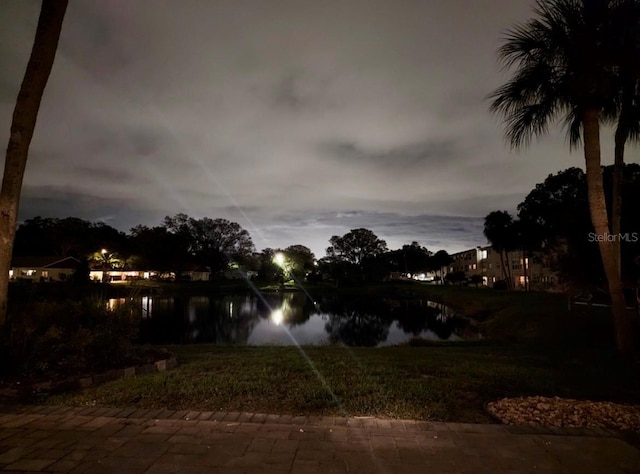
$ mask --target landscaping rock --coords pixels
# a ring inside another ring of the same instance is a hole
[[[640,405],[627,405],[608,402],[599,402],[571,399],[539,397],[506,398],[487,404],[487,410],[503,423],[517,425],[534,425],[550,427],[593,428],[606,428],[619,430],[640,432]]]

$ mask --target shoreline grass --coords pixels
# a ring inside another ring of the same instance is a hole
[[[180,366],[173,371],[120,380],[79,392],[52,396],[46,403],[79,406],[135,406],[141,408],[165,408],[177,410],[238,411],[300,415],[370,415],[379,417],[462,422],[493,422],[483,408],[487,402],[505,397],[536,395],[630,402],[637,399],[640,385],[631,370],[620,367],[612,371],[612,361],[586,356],[578,363],[555,353],[494,344],[473,344],[457,343],[452,345],[419,347],[403,346],[381,348],[309,347],[183,346],[168,347],[178,356]]]

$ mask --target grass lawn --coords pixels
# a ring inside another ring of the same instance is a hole
[[[466,422],[486,422],[490,420],[483,407],[486,402],[508,396],[540,395],[625,401],[637,400],[640,388],[637,376],[599,355],[595,358],[587,353],[577,360],[552,351],[482,343],[462,343],[453,345],[408,346],[381,348],[307,347],[263,347],[177,346],[168,348],[177,354],[181,366],[172,371],[116,381],[79,392],[54,396],[47,401],[51,404],[125,406],[213,411],[239,411],[287,414],[326,415],[372,415],[383,417]]]

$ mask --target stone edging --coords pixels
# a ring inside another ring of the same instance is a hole
[[[228,427],[233,427],[244,424],[274,424],[292,426],[296,428],[361,428],[388,431],[419,432],[444,432],[486,434],[534,435],[547,435],[625,439],[624,433],[614,430],[599,428],[556,428],[528,425],[482,424],[392,419],[384,419],[366,416],[302,416],[221,411],[217,412],[159,409],[145,409],[134,407],[119,408],[92,406],[78,407],[36,405],[0,406],[0,413],[9,413],[22,416],[58,416],[71,417],[75,416],[88,419],[103,418],[137,420],[150,420],[157,424],[188,422],[197,423],[221,424]]]
[[[9,401],[15,401],[34,396],[38,394],[45,393],[52,394],[72,390],[82,389],[123,378],[133,377],[139,375],[161,372],[175,368],[178,365],[175,357],[156,361],[153,363],[137,366],[133,366],[121,369],[114,369],[101,373],[90,376],[70,378],[55,382],[50,381],[24,385],[19,388],[15,388],[0,390],[0,400]]]

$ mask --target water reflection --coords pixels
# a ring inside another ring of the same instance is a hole
[[[252,294],[230,295],[155,297],[144,296],[134,300],[142,306],[143,317],[140,330],[140,342],[158,344],[208,343],[224,344],[275,345],[306,344],[344,344],[350,346],[376,346],[402,343],[415,337],[433,340],[459,340],[461,331],[468,329],[464,320],[460,319],[445,306],[422,299],[362,299],[331,296],[312,301],[303,293],[265,294],[261,299]],[[125,302],[123,298],[107,302],[112,308]]]
[[[146,319],[150,318],[152,314],[152,310],[153,298],[152,298],[148,296],[144,296],[141,298],[142,308],[142,319]]]
[[[325,327],[331,342],[341,342],[350,346],[376,346],[387,340],[389,329],[394,320],[393,316],[384,300],[381,302],[370,299],[339,298],[335,297],[321,301],[320,310],[329,317]]]

